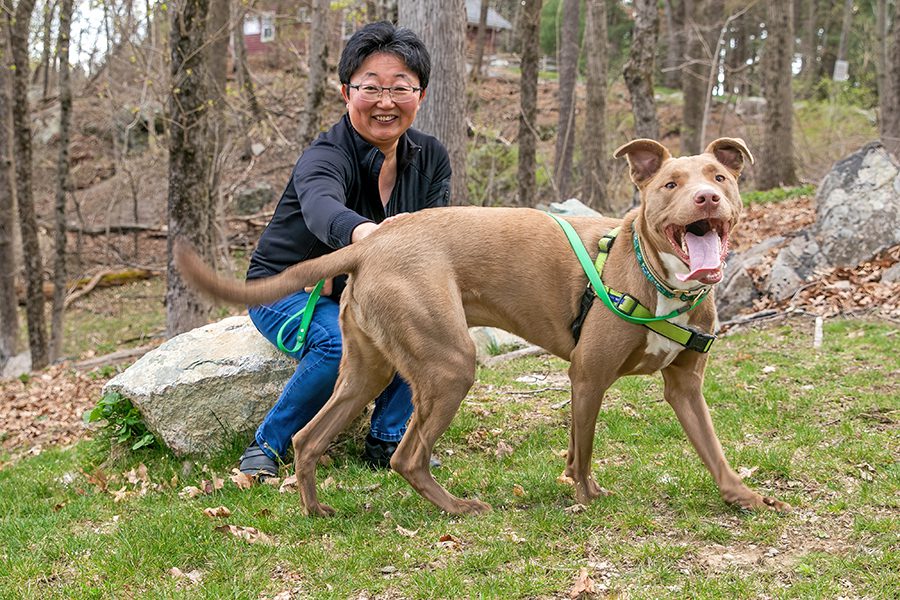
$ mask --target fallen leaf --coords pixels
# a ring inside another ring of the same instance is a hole
[[[179,496],[183,498],[194,498],[200,496],[204,494],[203,490],[195,486],[186,486],[179,492]]]
[[[399,525],[396,526],[396,531],[402,535],[406,537],[412,538],[416,536],[419,530],[411,530],[403,528]]]
[[[392,565],[388,565],[381,568],[381,573],[384,574],[392,574],[396,572],[398,568]]]
[[[495,452],[498,458],[503,458],[509,456],[513,453],[513,448],[507,443],[503,441],[499,441],[497,445]]]
[[[524,489],[523,486],[522,486],[518,484],[514,484],[512,490],[513,494],[518,497],[523,497],[527,494],[526,493]]]
[[[575,485],[574,479],[567,475],[563,472],[560,476],[557,477],[556,482],[563,484],[573,486]]]
[[[767,374],[775,372],[777,370],[775,366],[766,366],[762,369],[762,373]]]
[[[229,479],[240,489],[248,489],[252,487],[254,480],[254,478],[242,472],[238,468],[233,468]]]
[[[253,527],[247,527],[232,525],[222,525],[215,527],[215,531],[232,535],[241,539],[251,544],[260,543],[266,545],[274,545],[274,540],[266,534]]]
[[[202,581],[202,573],[198,570],[195,569],[187,573],[182,572],[178,567],[174,567],[169,570],[169,572],[172,576],[179,579],[185,579],[189,580],[192,584],[196,584]]]
[[[564,509],[564,512],[568,514],[577,514],[585,511],[587,508],[584,504],[577,503]]]
[[[296,475],[292,475],[284,479],[279,488],[279,493],[292,492],[297,491],[297,479]]]
[[[437,546],[443,549],[456,551],[461,549],[461,544],[460,540],[451,534],[445,534],[440,537]]]
[[[756,466],[749,468],[742,466],[738,468],[737,475],[742,479],[748,479],[758,470],[758,466]]]
[[[120,489],[112,492],[113,496],[113,501],[116,503],[120,502],[126,499],[128,495],[130,495],[128,491],[126,490],[126,486],[123,485]]]
[[[569,597],[573,599],[592,597],[596,595],[595,583],[594,582],[589,575],[588,569],[582,568],[576,577],[575,582],[569,593]]]
[[[203,514],[211,518],[225,517],[229,517],[232,513],[227,507],[223,506],[219,506],[214,508],[211,507],[203,509]]]

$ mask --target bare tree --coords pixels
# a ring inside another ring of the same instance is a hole
[[[521,62],[520,98],[521,106],[519,118],[518,139],[519,152],[518,159],[518,203],[523,206],[534,206],[536,156],[536,142],[537,134],[535,126],[537,111],[537,89],[539,70],[539,35],[542,0],[526,0],[521,20]]]
[[[767,36],[763,52],[764,94],[766,101],[766,112],[764,118],[763,145],[760,162],[761,167],[756,187],[763,190],[785,185],[794,185],[797,181],[793,152],[793,114],[792,75],[791,65],[794,47],[793,24],[793,0],[767,0]]]
[[[699,154],[702,148],[701,132],[703,126],[711,59],[712,61],[718,30],[713,21],[716,15],[721,15],[724,10],[723,0],[683,0],[685,8],[684,34],[685,38],[686,57],[681,69],[682,76],[683,104],[681,139],[681,153],[686,154]]]
[[[238,87],[246,97],[247,105],[254,123],[263,120],[263,113],[257,98],[255,87],[248,65],[243,30],[243,22],[245,14],[242,0],[232,0],[236,3],[232,11],[236,16],[236,26],[233,31],[233,44],[234,60]],[[245,130],[247,124],[245,120]]]
[[[664,7],[666,18],[666,31],[667,49],[665,62],[663,70],[663,84],[670,88],[679,89],[682,83],[681,70],[685,57],[685,30],[684,26],[685,16],[685,0],[664,0]]]
[[[170,131],[169,142],[168,236],[168,275],[166,297],[167,319],[167,334],[171,336],[205,324],[209,310],[208,302],[184,282],[173,264],[173,242],[180,237],[190,242],[205,257],[212,258],[212,234],[215,210],[210,181],[212,156],[209,151],[207,106],[209,95],[203,48],[206,42],[206,18],[209,8],[209,0],[185,0],[175,8],[171,8],[172,18],[170,41],[171,57],[171,94],[169,100]]]
[[[590,207],[607,214],[612,210],[606,194],[607,168],[606,121],[607,71],[607,20],[605,0],[587,0],[585,32],[586,94],[585,124],[582,145],[582,201]]]
[[[554,178],[559,199],[563,200],[569,197],[571,183],[575,136],[575,95],[579,50],[578,32],[579,26],[579,0],[562,0],[562,21],[560,30],[559,69],[559,115],[554,170]]]
[[[481,0],[478,30],[476,35],[475,54],[471,74],[471,81],[476,81],[482,76],[483,60],[487,34],[487,20],[490,3],[489,0]]]
[[[432,60],[432,73],[425,100],[415,122],[415,127],[438,138],[448,150],[453,173],[451,183],[453,204],[467,204],[466,171],[466,156],[467,150],[465,96],[466,77],[465,68],[465,40],[466,14],[464,0],[398,0],[399,23],[416,32],[429,50]]]
[[[900,5],[895,4],[894,8],[892,41],[887,39],[887,34],[885,33],[885,45],[889,48],[885,51],[886,61],[886,74],[883,97],[880,101],[881,110],[880,133],[882,142],[887,150],[900,159]]]
[[[309,51],[308,53],[309,69],[305,107],[301,120],[299,134],[299,145],[304,148],[319,134],[319,118],[325,95],[327,75],[328,41],[327,37],[330,12],[330,0],[312,0],[312,20],[310,26]]]
[[[39,66],[35,69],[33,82],[36,83],[39,75],[41,75],[43,80],[42,85],[42,99],[46,100],[48,98],[49,84],[49,74],[51,70],[52,46],[52,23],[56,5],[56,0],[45,0],[42,11],[43,15],[42,38],[43,46]]]
[[[801,42],[800,52],[802,59],[800,76],[805,82],[807,87],[811,87],[813,81],[816,73],[816,53],[817,29],[816,25],[818,0],[805,0],[805,11],[803,28]]]
[[[0,369],[17,351],[19,331],[19,324],[15,286],[16,265],[14,235],[16,212],[15,189],[13,184],[10,127],[9,67],[8,36],[9,29],[5,14],[0,22]]]
[[[220,105],[226,96],[228,50],[231,26],[231,0],[208,0],[210,9],[207,18],[207,42],[205,47],[210,97]]]
[[[832,76],[835,80],[839,79],[839,71],[841,63],[846,67],[850,29],[852,28],[853,5],[853,0],[845,0],[841,31],[840,35],[838,52],[835,64],[835,68]],[[846,77],[846,71],[843,75]]]
[[[13,75],[12,115],[13,119],[14,151],[16,158],[16,183],[26,280],[26,311],[32,368],[37,370],[46,366],[49,362],[45,318],[45,303],[43,291],[43,269],[32,187],[32,146],[29,103],[27,91],[30,73],[28,50],[29,24],[36,0],[18,0],[10,30],[10,46],[15,68]]]
[[[60,113],[59,150],[57,172],[55,207],[55,229],[54,233],[55,247],[53,278],[54,290],[52,304],[50,355],[53,361],[61,357],[64,336],[63,327],[64,305],[67,274],[66,264],[67,256],[66,200],[69,189],[69,146],[72,100],[72,93],[70,79],[69,50],[73,0],[61,0],[59,15],[59,28],[57,46],[57,56],[59,63],[59,91]]]
[[[657,48],[659,21],[657,4],[656,0],[634,0],[634,25],[630,55],[624,67],[624,78],[629,91],[635,124],[635,136],[641,138],[659,139],[659,129],[653,84],[655,56]]]

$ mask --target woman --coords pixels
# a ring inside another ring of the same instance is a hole
[[[300,261],[315,258],[365,238],[395,215],[449,204],[451,170],[447,151],[436,139],[410,128],[425,96],[431,66],[428,51],[412,31],[382,22],[366,25],[351,37],[340,58],[339,75],[348,112],[328,131],[322,134],[300,157],[276,209],[251,258],[247,279],[271,276]],[[277,475],[278,461],[284,460],[292,436],[314,417],[330,396],[336,381],[342,346],[338,320],[338,302],[346,277],[325,282],[302,348],[290,354],[300,360],[297,369],[257,431],[254,441],[241,457],[240,471],[262,478]],[[377,399],[365,445],[364,460],[374,467],[387,467],[412,411],[409,385],[397,376]],[[248,309],[252,321],[265,337],[277,345],[279,331],[287,347],[297,337],[300,319],[289,320],[306,306],[311,288],[273,303]]]

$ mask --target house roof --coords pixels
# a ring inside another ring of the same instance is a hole
[[[487,26],[492,29],[499,30],[505,29],[506,30],[512,29],[511,23],[503,17],[492,8],[489,7],[487,17]],[[476,26],[479,24],[480,12],[481,4],[482,0],[466,0],[466,11],[468,24]]]

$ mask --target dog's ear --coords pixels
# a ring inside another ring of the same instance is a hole
[[[666,147],[652,139],[636,139],[618,148],[614,153],[615,158],[626,156],[629,164],[632,181],[640,187],[657,172],[665,161],[669,159],[671,155]]]
[[[718,161],[732,172],[737,177],[741,172],[744,166],[744,159],[748,160],[750,164],[754,164],[754,159],[743,140],[739,138],[719,138],[710,143],[704,152],[713,154]]]

